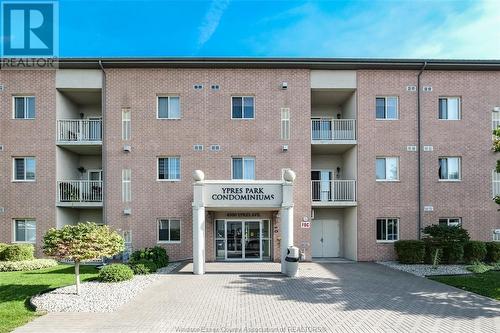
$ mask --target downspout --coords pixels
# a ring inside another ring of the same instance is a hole
[[[419,241],[421,239],[422,221],[422,169],[421,152],[422,148],[421,143],[421,76],[427,65],[427,61],[425,61],[417,76],[417,138],[418,144],[417,146],[418,164],[417,168],[418,172],[418,230],[417,232]]]
[[[101,101],[102,129],[101,127],[102,143],[102,150],[101,155],[103,175],[104,175],[103,182],[102,198],[103,202],[103,223],[107,224],[107,213],[105,201],[106,197],[107,187],[105,180],[107,176],[107,160],[105,151],[106,125],[106,74],[101,60],[99,60],[98,63],[101,70],[103,74],[102,78]]]

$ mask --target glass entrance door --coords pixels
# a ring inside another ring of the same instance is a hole
[[[244,254],[246,259],[261,259],[261,221],[244,221],[244,228],[245,231],[244,236],[244,245],[245,243]]]
[[[227,244],[226,259],[243,259],[243,249],[242,244],[243,232],[242,234],[243,226],[243,221],[226,221],[226,234]]]

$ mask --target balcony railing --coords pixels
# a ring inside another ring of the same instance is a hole
[[[312,202],[356,202],[356,180],[311,180],[312,190]]]
[[[57,131],[58,135],[57,140],[64,142],[102,142],[102,120],[75,119],[73,120],[57,120]]]
[[[356,140],[356,119],[342,119],[322,118],[320,119],[312,119],[312,140],[315,141]]]
[[[102,202],[102,189],[103,185],[102,181],[74,180],[66,180],[64,181],[58,181],[57,184],[58,201],[62,203],[79,202],[84,202],[95,203]]]
[[[496,170],[493,170],[492,173],[492,196],[494,197],[498,195],[500,195],[500,173],[497,173]]]

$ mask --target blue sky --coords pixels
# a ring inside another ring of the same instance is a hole
[[[192,56],[311,57],[455,58],[484,59],[500,59],[500,1],[292,1],[232,1],[228,0],[212,1],[184,1],[60,0],[60,57],[131,56]]]

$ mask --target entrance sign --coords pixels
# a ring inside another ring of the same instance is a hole
[[[278,183],[268,184],[264,183],[252,184],[226,184],[206,183],[204,190],[204,201],[205,207],[255,207],[259,208],[268,207],[280,207],[282,203],[282,185]]]

